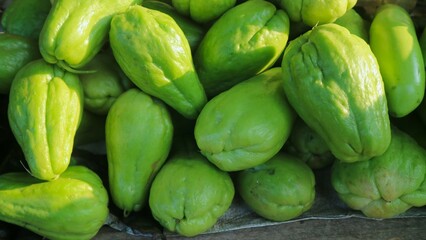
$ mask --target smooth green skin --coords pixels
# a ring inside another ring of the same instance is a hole
[[[375,16],[372,21],[370,29],[370,46],[378,61],[385,88],[389,111],[389,114],[395,117],[402,117],[408,114],[418,107],[424,97],[425,87],[425,67],[421,49],[416,33],[413,21],[407,11],[403,8],[394,4],[385,4],[378,9]]]
[[[325,141],[314,131],[309,127],[299,117],[295,123],[292,129],[286,149],[287,151],[296,156],[306,163],[310,167],[313,169],[319,169],[330,165],[335,159]]]
[[[8,116],[10,127],[25,156],[32,176],[44,180],[52,180],[58,178],[61,173],[65,171],[68,166],[74,143],[74,137],[80,122],[83,109],[83,90],[79,79],[77,75],[64,71],[58,66],[49,64],[42,59],[38,59],[31,62],[24,66],[17,74],[12,83],[9,95]]]
[[[224,13],[236,5],[237,0],[210,0],[206,1],[200,0],[172,0],[171,3],[179,13],[183,15],[188,17],[196,22],[204,24],[212,22],[220,17]]]
[[[173,135],[173,127],[171,118],[165,104],[136,88],[133,88],[120,95],[110,109],[106,119],[105,132],[109,182],[112,199],[116,206],[124,211],[124,216],[140,210],[144,207],[148,197],[149,188],[154,177],[164,163],[170,151]]]
[[[283,86],[289,102],[305,123],[324,139],[334,156],[342,161],[351,162],[366,160],[383,153],[389,145],[391,136],[390,123],[384,87],[377,60],[366,42],[360,38],[350,33],[345,27],[332,23],[317,26],[291,42],[285,51],[282,62],[283,76]]]
[[[54,240],[87,240],[92,239],[103,225],[109,213],[108,204],[108,194],[101,180],[97,174],[85,167],[81,166],[70,166],[59,178],[53,181],[42,181],[32,177],[26,172],[12,172],[0,175],[0,220],[20,226],[49,239]]]
[[[1,25],[5,32],[37,40],[44,23],[51,8],[51,4],[49,0],[12,0],[1,16]]]
[[[226,171],[237,171],[253,167],[268,160],[280,150],[289,137],[295,118],[295,114],[286,99],[282,86],[282,72],[280,67],[267,70],[263,73],[236,85],[232,88],[216,96],[206,104],[196,121],[194,132],[196,142],[202,154],[220,169]]]
[[[1,51],[0,60],[0,94],[8,94],[10,90],[10,87],[14,77],[21,68],[31,61],[36,59],[41,58],[40,54],[38,50],[38,46],[36,41],[23,37],[16,35],[5,33],[0,33],[0,53]]]
[[[143,0],[94,0],[90,1],[82,0],[57,0],[53,2],[51,10],[48,15],[39,36],[39,45],[40,51],[44,59],[50,63],[57,63],[71,72],[73,68],[81,68],[91,60],[100,50],[106,42],[112,17],[116,14],[125,11],[130,6],[136,4],[140,4]]]
[[[186,37],[191,49],[194,53],[205,34],[205,29],[201,25],[186,17],[181,14],[171,5],[161,1],[153,0],[146,0],[142,2],[142,6],[152,9],[160,11],[167,14],[173,18],[182,30]]]
[[[118,65],[115,61],[111,52],[100,52],[84,67],[86,69],[95,71],[92,73],[85,73],[79,75],[83,88],[84,94],[84,108],[96,114],[103,115],[107,114],[111,106],[117,98],[119,96],[125,91],[125,87],[122,84],[122,80],[119,72]]]
[[[315,177],[312,169],[300,159],[294,156],[280,152],[268,161],[255,167],[238,172],[235,179],[237,192],[239,193],[245,203],[257,214],[269,220],[276,221],[286,221],[297,217],[310,209],[314,202],[316,193],[315,190]]]
[[[320,1],[312,0],[277,0],[279,4],[288,14],[291,20],[297,22],[301,21],[310,26],[314,26],[334,22],[338,18],[344,15],[348,10],[353,8],[356,4],[358,0],[324,0]]]
[[[426,205],[426,150],[418,145],[415,140],[405,133],[393,127],[392,132],[392,140],[390,146],[384,154],[363,162],[351,163],[344,163],[337,160],[333,165],[331,178],[332,184],[341,199],[352,209],[359,210],[368,217],[377,218],[390,218],[399,215],[414,206],[421,207]]]
[[[351,8],[352,9],[348,9],[346,13],[342,16],[337,19],[333,22],[347,28],[351,33],[360,37],[366,41],[368,44],[369,40],[369,23],[364,19],[362,17],[355,9]]]
[[[215,21],[206,33],[194,55],[194,62],[201,81],[208,96],[212,97],[228,89],[238,83],[266,70],[272,66],[282,53],[287,43],[290,25],[288,15],[282,10],[277,9],[272,3],[261,0],[254,0],[242,3],[232,8]]]
[[[135,85],[145,92],[164,101],[164,102],[184,116],[192,119],[196,118],[207,101],[206,94],[195,70],[193,63],[191,50],[187,39],[179,26],[173,18],[166,14],[157,10],[149,9],[138,5],[129,8],[125,13],[114,16],[111,23],[110,38],[110,44],[115,58],[123,71]]]
[[[228,173],[220,170],[213,165],[202,156],[195,151],[192,153],[182,153],[171,157],[164,165],[158,173],[153,182],[150,190],[149,201],[149,205],[154,218],[164,227],[169,231],[176,232],[182,236],[191,237],[201,234],[211,228],[217,221],[229,208],[233,200],[235,193],[234,185],[231,178]]]

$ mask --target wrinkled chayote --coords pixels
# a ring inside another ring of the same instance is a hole
[[[236,171],[253,167],[268,160],[280,150],[290,135],[295,116],[294,112],[288,103],[282,87],[282,69],[277,67],[268,70],[258,75],[240,83],[216,96],[207,103],[196,120],[194,135],[198,146],[202,154],[219,168],[226,171]]]
[[[317,26],[290,42],[284,53],[282,62],[283,76],[283,87],[289,102],[304,122],[320,136],[327,144],[334,156],[342,161],[351,162],[366,160],[384,153],[389,145],[391,136],[390,123],[384,86],[377,61],[368,44],[362,39],[352,34],[344,27],[332,23]]]
[[[195,118],[207,101],[206,95],[202,85],[199,80],[198,75],[194,68],[190,46],[182,30],[173,18],[165,13],[138,5],[130,7],[126,12],[114,16],[111,23],[110,38],[110,44],[117,62],[124,72],[135,85],[145,92],[164,101],[167,104],[183,115],[188,118]]]
[[[388,218],[393,217],[402,213],[413,207],[421,207],[426,205],[426,150],[417,144],[414,139],[404,132],[394,127],[392,129],[392,139],[390,145],[385,153],[362,162],[348,163],[337,161],[333,165],[331,178],[333,186],[341,200],[348,205],[351,209],[359,210],[368,217],[377,218]]]
[[[74,144],[74,138],[82,116],[83,108],[83,91],[78,75],[66,71],[56,65],[49,64],[42,59],[38,59],[29,63],[19,70],[12,83],[9,95],[8,116],[10,126],[13,133],[23,152],[30,171],[33,176],[45,180],[52,180],[58,177],[68,167]]]

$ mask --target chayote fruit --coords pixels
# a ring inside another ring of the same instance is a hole
[[[346,13],[342,16],[336,19],[334,22],[335,23],[342,26],[347,28],[351,33],[360,37],[366,41],[368,44],[369,40],[369,25],[368,21],[363,18],[355,9],[351,8],[352,9],[348,9]]]
[[[74,143],[74,137],[80,122],[83,110],[83,90],[78,75],[71,73],[65,71],[56,65],[50,64],[41,59],[30,62],[20,69],[13,81],[9,94],[8,117],[10,126],[16,139],[23,151],[31,173],[34,177],[46,180],[52,180],[58,177],[68,167]]]
[[[277,67],[268,70],[258,75],[240,83],[211,99],[202,110],[196,121],[194,135],[198,146],[202,154],[219,168],[225,171],[236,171],[253,167],[268,160],[278,152],[283,146],[290,134],[295,117],[293,110],[287,102],[282,86],[282,69]]]
[[[207,31],[198,48],[194,54],[194,63],[201,81],[208,96],[212,97],[223,91],[244,80],[264,71],[272,66],[282,53],[287,43],[289,32],[290,24],[288,16],[285,11],[276,8],[272,3],[261,0],[255,0],[242,3],[230,9],[217,20],[213,24]]]
[[[157,0],[146,0],[142,2],[142,6],[152,9],[160,11],[167,14],[173,18],[182,30],[187,39],[190,46],[192,52],[195,52],[205,33],[204,27],[179,13],[173,6],[164,2]]]
[[[0,67],[0,94],[8,94],[14,77],[21,68],[31,61],[41,58],[38,48],[37,42],[28,38],[17,35],[5,33],[0,33]]]
[[[101,49],[107,41],[111,20],[114,15],[121,12],[126,11],[129,6],[136,4],[140,4],[143,0],[93,0],[89,1],[83,0],[55,0],[41,30],[39,38],[39,46],[41,54],[46,61],[50,63],[56,63],[70,71],[74,71],[73,69],[80,68],[89,62]]]
[[[11,172],[0,175],[0,220],[23,227],[44,237],[53,240],[88,240],[93,238],[104,224],[109,212],[108,205],[108,194],[101,180],[97,174],[85,167],[81,166],[70,166],[62,175],[53,181],[42,181],[31,176],[26,172]]]
[[[105,125],[105,133],[108,168],[109,184],[112,199],[116,206],[125,211],[123,216],[127,216],[132,212],[141,210],[144,207],[152,180],[167,158],[170,150],[173,136],[173,127],[171,117],[165,104],[157,99],[136,88],[128,90],[117,98],[108,113]]]
[[[324,0],[320,1],[314,0],[273,0],[276,2],[287,12],[291,20],[297,22],[301,21],[308,25],[313,27],[313,26],[321,24],[334,22],[338,18],[344,15],[348,10],[353,8],[356,4],[358,0]]]
[[[6,33],[8,33],[21,36],[35,40],[39,39],[38,38],[44,23],[51,8],[51,4],[49,0],[12,0],[8,5],[4,11],[2,15],[0,15],[1,19],[1,25]]]
[[[162,12],[137,5],[129,8],[125,13],[115,15],[112,20],[110,34],[110,44],[114,55],[118,63],[124,72],[135,85],[145,92],[160,99],[187,118],[195,118],[208,100],[193,64],[191,50],[188,41],[181,29],[173,19],[168,15]]]
[[[304,122],[318,134],[327,144],[334,156],[342,161],[351,162],[366,160],[384,153],[389,145],[391,136],[390,123],[384,86],[377,61],[369,46],[365,41],[349,32],[345,27],[332,23],[317,26],[291,42],[284,52],[282,64],[283,74],[283,86],[289,102]]]
[[[214,21],[220,17],[224,13],[228,10],[235,6],[237,1],[235,0],[210,0],[206,1],[194,0],[171,0],[172,4],[179,13],[183,15],[188,17],[196,22],[206,24]]]
[[[227,172],[222,171],[216,167],[196,151],[184,152],[171,156],[155,177],[150,190],[149,199],[149,206],[154,218],[166,229],[184,236],[189,237],[195,236],[209,230],[217,221],[229,208],[233,200],[235,192],[234,186],[231,178]]]
[[[374,157],[366,161],[351,163],[346,163],[339,161],[335,162],[332,169],[331,181],[334,188],[343,202],[347,204],[350,208],[361,211],[364,215],[374,218],[390,218],[400,214],[406,211],[412,207],[421,207],[426,205],[426,150],[418,145],[412,137],[394,127],[392,129],[392,140],[386,152],[379,156]]]
[[[269,220],[276,221],[284,221],[292,219],[299,216],[310,209],[314,202],[316,193],[315,190],[315,176],[312,169],[300,159],[294,156],[280,152],[276,155],[266,162],[255,167],[240,171],[236,174],[235,183],[236,188],[245,203],[257,214]]]
[[[95,72],[80,74],[79,77],[83,87],[84,97],[84,108],[96,114],[105,115],[107,114],[111,106],[117,98],[119,96],[126,90],[122,82],[123,81],[118,64],[116,62],[111,52],[105,51],[97,54],[83,69],[93,70]]]
[[[314,131],[308,126],[299,117],[295,123],[292,129],[289,139],[286,143],[285,149],[290,153],[295,156],[304,162],[313,169],[319,169],[327,166],[331,164],[335,159],[329,148],[324,140]]]

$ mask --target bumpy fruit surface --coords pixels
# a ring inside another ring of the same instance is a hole
[[[345,163],[338,161],[334,163],[332,171],[332,184],[341,199],[352,209],[359,210],[368,217],[377,218],[388,218],[393,217],[402,213],[413,207],[421,207],[426,205],[426,150],[417,144],[414,139],[405,133],[393,127],[392,132],[392,140],[390,145],[385,153],[366,161],[353,163]]]
[[[235,192],[233,183],[229,174],[217,168],[201,155],[195,151],[173,155],[164,165],[156,176],[152,184],[149,197],[149,205],[154,218],[164,227],[169,231],[176,232],[184,236],[189,237],[195,236],[204,232],[211,228],[217,221],[229,208],[232,202]]]
[[[31,174],[35,177],[45,180],[51,180],[56,178],[68,167],[74,144],[74,138],[81,119],[83,108],[83,90],[79,79],[77,75],[65,71],[58,66],[47,63],[42,58],[29,63],[19,70],[12,83],[9,95],[8,116],[10,126],[17,141],[22,149]]]
[[[289,101],[292,106],[305,123],[317,133],[327,144],[334,156],[342,161],[351,162],[366,160],[384,153],[389,145],[391,136],[390,123],[384,86],[380,73],[378,62],[367,43],[360,38],[350,33],[345,27],[332,23],[317,26],[300,36],[289,44],[284,54],[282,63],[283,73],[283,86]]]
[[[183,32],[174,19],[165,13],[137,5],[129,8],[125,13],[117,14],[112,20],[110,34],[110,42],[113,53],[118,63],[124,72],[135,85],[145,92],[162,100],[167,104],[183,115],[188,118],[195,118],[207,101],[207,98],[202,85],[194,68],[190,46]]]
[[[109,213],[108,204],[108,194],[99,176],[94,172],[83,166],[70,166],[61,176],[53,181],[41,181],[31,176],[26,172],[12,172],[0,175],[0,220],[14,224],[25,228],[51,240],[88,240],[94,237],[103,225]]]

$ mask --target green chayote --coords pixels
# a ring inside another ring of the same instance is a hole
[[[282,53],[287,43],[289,32],[290,24],[288,16],[285,11],[276,8],[272,3],[261,0],[254,0],[242,3],[234,7],[229,10],[213,23],[206,33],[194,55],[194,63],[200,79],[208,96],[212,97],[223,91],[244,80],[264,71],[272,66]]]
[[[202,110],[196,121],[194,135],[198,146],[202,154],[219,168],[226,171],[236,171],[253,167],[268,160],[278,152],[283,146],[290,134],[295,117],[293,110],[288,103],[282,87],[282,73],[281,68],[277,67],[268,70],[258,75],[240,83],[216,96],[209,101]]]
[[[83,110],[83,91],[78,75],[65,71],[58,66],[47,63],[42,58],[29,63],[19,70],[12,83],[9,95],[8,116],[11,129],[25,156],[25,159],[29,166],[29,170],[33,176],[45,180],[52,180],[59,177],[60,174],[65,171],[68,166],[73,148],[75,134],[80,123]]]
[[[351,162],[366,160],[384,153],[389,145],[391,136],[390,122],[384,86],[377,61],[368,44],[362,39],[350,33],[345,27],[332,23],[317,26],[290,42],[284,53],[282,62],[283,76],[283,87],[289,102],[304,122],[318,134],[327,144],[334,156],[342,161]]]
[[[164,103],[136,88],[131,88],[118,97],[110,109],[107,116],[105,126],[105,133],[108,168],[109,183],[112,199],[116,206],[124,211],[124,216],[128,216],[131,212],[140,211],[145,205],[152,180],[167,159],[171,146],[173,135],[173,127],[170,114]]]
[[[126,12],[114,16],[111,23],[110,35],[110,44],[116,59],[123,71],[135,85],[145,92],[164,101],[167,104],[183,115],[188,118],[195,118],[203,107],[207,101],[207,97],[193,65],[192,54],[188,41],[178,24],[168,15],[159,11],[137,5],[129,8]]]
[[[256,213],[269,220],[276,221],[284,221],[292,219],[299,216],[310,209],[314,202],[316,193],[315,188],[315,177],[314,173],[309,166],[300,159],[291,155],[283,153],[278,153],[268,161],[255,167],[238,172],[235,179],[237,191],[248,206]]]
[[[83,166],[70,166],[62,175],[53,181],[44,181],[34,178],[26,172],[11,172],[0,175],[0,220],[14,224],[27,229],[51,240],[88,240],[93,238],[104,224],[109,212],[108,205],[108,194],[99,176],[94,172]]]
[[[291,20],[297,22],[301,21],[310,26],[314,26],[320,24],[329,23],[334,22],[338,18],[344,15],[348,10],[353,8],[356,4],[358,0],[324,0],[320,1],[312,0],[273,0],[276,2],[287,12]]]
[[[351,163],[346,163],[339,161],[335,162],[332,169],[332,184],[342,201],[348,205],[352,209],[359,210],[368,217],[377,218],[388,218],[393,217],[402,213],[413,207],[421,207],[426,205],[426,150],[418,145],[412,137],[393,126],[392,131],[392,140],[386,152],[379,156],[374,157],[366,161]]]
[[[235,192],[234,186],[230,175],[226,172],[222,171],[216,167],[195,150],[171,156],[155,177],[150,190],[149,199],[149,206],[154,218],[166,229],[184,236],[189,237],[195,236],[209,230],[217,221],[229,208],[233,200]]]
[[[56,63],[70,71],[74,68],[81,68],[86,64],[97,54],[107,41],[109,28],[112,17],[116,14],[125,11],[129,6],[141,3],[141,0],[93,0],[89,1],[83,0],[55,0],[41,30],[39,38],[39,45],[40,51],[44,59],[50,63]]]
[[[41,58],[38,48],[37,42],[31,39],[21,36],[12,34],[4,33],[0,33],[0,67],[0,94],[8,94],[14,77],[21,68],[31,61]]]
[[[196,22],[201,23],[207,23],[212,22],[218,18],[224,13],[231,8],[234,7],[237,1],[235,0],[211,0],[207,1],[193,0],[171,0],[172,4],[176,9],[179,13],[192,19]]]

